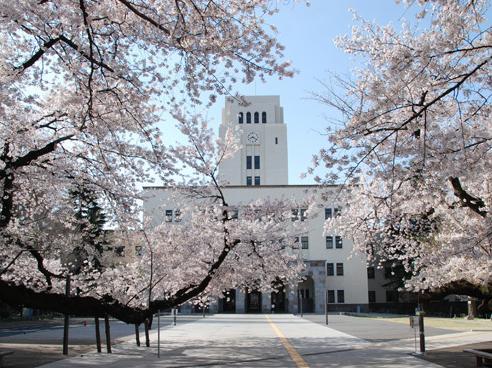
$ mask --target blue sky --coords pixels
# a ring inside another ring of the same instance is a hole
[[[326,137],[320,134],[326,127],[331,119],[336,118],[336,112],[310,98],[311,92],[322,92],[323,88],[319,80],[329,81],[331,73],[348,75],[355,65],[355,60],[336,48],[333,41],[336,36],[349,33],[354,23],[349,9],[353,9],[365,19],[374,20],[381,24],[400,24],[403,18],[412,19],[412,12],[403,5],[390,0],[360,0],[344,1],[312,0],[309,7],[299,2],[287,1],[279,1],[279,13],[268,21],[278,27],[278,38],[286,48],[285,53],[286,59],[291,60],[298,73],[294,77],[281,80],[271,78],[265,84],[260,81],[247,85],[236,85],[237,91],[245,95],[279,95],[284,109],[285,121],[288,127],[289,169],[289,184],[313,183],[312,176],[301,180],[300,175],[309,166],[312,155],[326,144]],[[208,110],[207,115],[211,126],[217,129],[220,122],[221,112],[224,102],[223,96]]]

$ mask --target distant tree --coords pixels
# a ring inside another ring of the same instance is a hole
[[[318,166],[326,167],[328,171],[316,178],[321,182],[346,182],[343,198],[345,205],[342,217],[328,223],[328,227],[337,226],[344,235],[353,238],[358,249],[382,261],[399,261],[412,276],[404,285],[412,291],[455,288],[471,295],[489,295],[492,291],[492,218],[491,214],[492,192],[492,103],[492,29],[486,17],[491,4],[484,0],[465,0],[405,2],[418,7],[417,20],[413,25],[402,23],[400,31],[392,26],[381,26],[357,18],[358,23],[351,35],[338,38],[336,43],[348,53],[359,57],[364,63],[351,81],[337,77],[342,89],[332,88],[316,96],[324,103],[337,109],[343,116],[342,126],[328,132],[329,146],[314,157],[314,165],[308,172],[315,173]]]
[[[99,204],[94,192],[82,185],[76,187],[70,191],[70,195],[73,201],[75,233],[80,235],[80,243],[74,246],[71,256],[66,260],[71,263],[69,267],[73,273],[80,273],[84,267],[90,266],[98,270],[102,270],[102,259],[104,248],[108,243],[105,235],[106,231],[104,227],[106,223],[106,217],[103,209]]]

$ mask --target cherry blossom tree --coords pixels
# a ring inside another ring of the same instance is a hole
[[[151,2],[123,0],[103,1],[26,1],[15,2],[2,1],[0,9],[0,115],[2,123],[0,131],[0,287],[2,299],[10,302],[74,313],[111,314],[124,320],[141,321],[150,313],[147,307],[127,304],[96,281],[117,270],[88,268],[72,280],[81,293],[68,299],[62,295],[63,284],[69,268],[63,260],[84,237],[74,224],[70,193],[74,188],[83,187],[92,193],[103,207],[109,223],[133,230],[138,229],[138,183],[158,179],[165,184],[173,184],[184,161],[186,149],[164,146],[166,135],[156,127],[163,113],[172,112],[187,103],[197,103],[206,95],[212,104],[219,94],[232,94],[232,85],[237,81],[250,82],[256,77],[263,79],[266,75],[289,76],[293,73],[282,57],[283,48],[271,35],[264,18],[276,11],[270,2],[262,0],[226,1],[163,0]],[[195,292],[200,293],[210,283],[208,278]],[[210,272],[223,263],[221,258],[210,266]]]
[[[336,226],[344,237],[352,237],[358,250],[369,254],[370,261],[402,264],[411,277],[406,283],[407,288],[415,291],[440,289],[477,295],[490,295],[492,288],[492,220],[490,207],[492,202],[492,123],[491,119],[492,29],[486,17],[491,2],[479,0],[462,0],[406,2],[412,12],[418,6],[415,22],[411,24],[403,23],[400,28],[375,24],[356,17],[357,24],[350,35],[336,39],[337,46],[364,62],[362,67],[354,72],[354,80],[336,78],[341,88],[331,88],[315,97],[341,113],[343,125],[328,132],[329,146],[315,155],[310,173],[316,173],[319,166],[326,167],[325,174],[315,177],[321,182],[338,182],[341,178],[345,184],[339,199],[345,203],[342,216],[326,224],[328,228]]]

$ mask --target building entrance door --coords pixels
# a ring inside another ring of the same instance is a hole
[[[236,309],[236,302],[235,304],[236,298],[236,293],[235,289],[230,289],[224,293],[224,298],[221,299],[222,305],[222,312],[225,313],[235,313]]]
[[[248,293],[247,292],[246,305],[246,311],[249,313],[260,313],[261,311],[261,293],[257,291],[252,291]]]
[[[276,292],[272,292],[271,295],[271,311],[275,313],[282,313],[286,312],[285,292],[282,290]]]

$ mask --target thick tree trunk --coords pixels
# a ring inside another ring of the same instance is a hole
[[[100,353],[101,353],[101,344],[100,329],[99,318],[97,317],[95,317],[95,326],[96,342],[97,352]]]
[[[139,330],[139,325],[137,324],[133,325],[135,326],[135,331],[136,343],[138,347],[140,347],[140,343]]]
[[[147,319],[145,319],[144,324],[145,331],[146,347],[150,347],[149,330],[149,320]]]
[[[477,316],[477,301],[476,299],[472,297],[468,297],[468,314],[467,319],[471,320],[476,318]]]
[[[109,317],[106,313],[105,318],[105,333],[106,337],[107,353],[112,353],[111,344],[110,327],[109,318]]]

